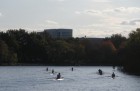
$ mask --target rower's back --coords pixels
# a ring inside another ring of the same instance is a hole
[[[98,71],[101,76],[102,74],[102,70],[100,68]]]
[[[59,73],[58,72],[56,79],[60,79],[61,78],[61,74]]]
[[[115,73],[113,71],[112,76],[113,80],[115,77]]]

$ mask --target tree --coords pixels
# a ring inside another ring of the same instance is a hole
[[[125,37],[120,34],[113,34],[110,38],[108,37],[104,39],[109,40],[111,40],[114,45],[116,49],[119,49],[121,44],[125,41],[126,41],[126,37]]]
[[[123,62],[124,69],[129,72],[132,72],[140,74],[140,69],[139,71],[140,67],[140,31],[139,27],[136,31],[132,31],[129,35],[129,36],[125,50],[125,60]]]
[[[101,59],[101,64],[109,64],[113,65],[117,63],[115,59],[116,53],[116,49],[113,44],[110,40],[105,40],[102,44],[100,48],[101,52],[100,56],[101,55],[100,59],[101,57],[100,61]]]
[[[3,65],[1,64],[6,64],[8,61],[8,54],[9,52],[8,47],[6,43],[4,41],[0,40],[0,62],[1,60],[0,64]]]

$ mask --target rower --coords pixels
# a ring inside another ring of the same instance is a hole
[[[48,67],[47,66],[46,71],[48,71]]]
[[[54,74],[54,70],[52,68],[52,74]]]
[[[60,79],[61,78],[61,74],[59,73],[58,72],[56,79]]]
[[[73,72],[73,67],[71,69]]]
[[[115,77],[115,73],[113,71],[112,76],[113,80]]]
[[[98,71],[101,76],[103,74],[101,69],[98,70]]]

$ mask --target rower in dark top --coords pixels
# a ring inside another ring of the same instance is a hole
[[[47,66],[46,71],[48,71],[48,67]]]
[[[103,74],[101,69],[98,70],[98,71],[101,76]]]
[[[113,71],[112,76],[113,80],[115,77],[115,73]]]
[[[73,72],[73,67],[71,69]]]
[[[56,79],[60,79],[61,78],[61,74],[59,73],[58,72]]]

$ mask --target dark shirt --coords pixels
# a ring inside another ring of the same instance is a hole
[[[61,77],[60,72],[57,76],[57,79],[60,79]]]

